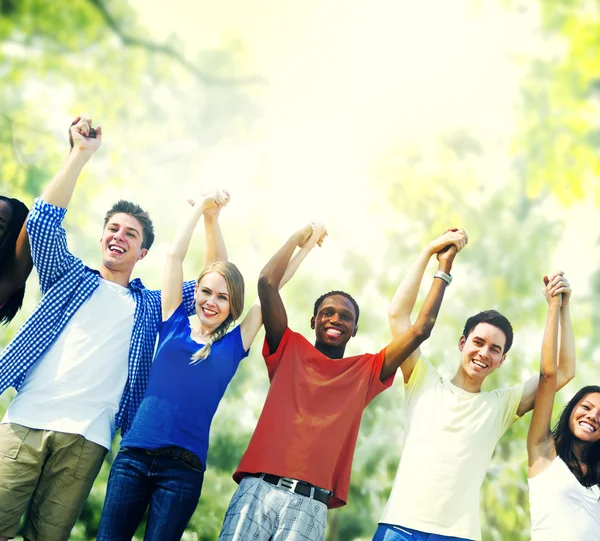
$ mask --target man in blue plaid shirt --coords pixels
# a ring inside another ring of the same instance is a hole
[[[101,241],[101,262],[99,270],[90,269],[68,251],[65,231],[61,224],[82,168],[101,145],[102,129],[97,127],[94,134],[91,118],[78,117],[70,129],[73,147],[65,163],[35,203],[27,221],[32,253],[43,297],[31,316],[0,355],[0,393],[13,386],[18,392],[0,425],[0,541],[15,537],[21,517],[29,505],[22,533],[26,540],[67,540],[99,471],[116,429],[126,432],[143,397],[152,358],[158,324],[161,320],[160,291],[148,291],[138,279],[129,281],[135,264],[144,258],[154,239],[153,227],[148,214],[135,204],[120,200],[107,214]],[[192,313],[195,281],[184,283],[183,301]]]

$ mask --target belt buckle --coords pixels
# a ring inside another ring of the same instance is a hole
[[[276,486],[284,488],[291,492],[295,492],[295,489],[298,484],[298,480],[290,478],[284,477],[280,477],[280,478]]]

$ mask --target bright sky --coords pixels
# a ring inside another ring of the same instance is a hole
[[[206,48],[217,48],[232,40],[241,40],[253,73],[262,75],[269,81],[264,122],[253,149],[227,145],[215,150],[202,167],[202,174],[212,178],[246,179],[266,161],[266,174],[288,186],[303,186],[295,196],[296,204],[276,217],[283,225],[302,222],[308,207],[319,217],[330,214],[329,201],[342,199],[359,210],[368,196],[370,168],[375,157],[402,139],[423,138],[441,131],[465,126],[489,148],[488,171],[505,171],[508,164],[506,148],[512,129],[512,109],[520,76],[513,57],[539,49],[535,13],[516,13],[501,8],[495,0],[456,0],[448,3],[437,0],[307,0],[300,2],[281,0],[236,1],[132,0],[132,4],[139,12],[139,23],[150,28],[153,39],[160,40],[175,36],[189,58]],[[557,262],[579,260],[573,271],[587,287],[587,269],[595,266],[598,253],[583,260],[580,245],[596,245],[591,231],[581,231],[570,217],[595,212],[594,205],[586,204],[572,212],[561,209],[556,213],[568,222],[567,241],[553,254]]]
[[[195,58],[198,51],[219,47],[230,40],[240,40],[248,58],[249,74],[260,74],[268,80],[263,122],[251,149],[226,143],[212,153],[200,167],[199,174],[215,178],[242,179],[251,177],[258,167],[265,167],[268,178],[280,180],[283,186],[303,187],[295,196],[296,205],[277,216],[285,224],[304,220],[307,207],[319,218],[330,213],[330,201],[344,199],[353,209],[363,207],[374,158],[402,140],[426,137],[448,128],[466,127],[487,144],[504,144],[511,129],[511,107],[519,77],[508,55],[527,46],[531,20],[502,11],[494,2],[381,0],[377,1],[311,0],[296,2],[278,0],[199,2],[180,0],[134,0],[131,4],[139,10],[139,23],[149,28],[153,40],[167,40],[175,35],[188,58]],[[503,163],[490,166],[498,170],[506,170],[504,148],[497,156]],[[239,190],[247,183],[241,182],[233,187]]]

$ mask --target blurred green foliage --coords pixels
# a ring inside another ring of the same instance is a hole
[[[398,283],[422,245],[450,226],[459,225],[470,233],[470,247],[458,256],[456,276],[426,352],[444,375],[452,375],[458,358],[456,344],[467,316],[492,306],[509,316],[517,333],[514,349],[500,371],[490,378],[489,387],[518,383],[537,370],[538,357],[531,358],[529,344],[540,340],[546,302],[538,291],[552,251],[563,235],[565,226],[553,217],[551,202],[575,203],[591,192],[598,202],[600,165],[596,148],[600,138],[597,117],[599,82],[598,2],[563,2],[540,0],[542,26],[549,53],[521,60],[525,72],[512,149],[512,166],[507,175],[486,169],[490,151],[475,136],[463,130],[402,142],[382,152],[372,167],[368,213],[381,227],[371,249],[379,254],[365,258],[365,246],[346,243],[339,263],[344,281],[338,285],[363,301],[358,343],[375,350],[389,341],[385,309]],[[54,126],[52,109],[93,110],[124,132],[121,146],[106,144],[105,155],[79,185],[66,224],[74,253],[92,261],[97,256],[93,245],[102,211],[95,202],[108,181],[117,191],[127,186],[148,163],[138,156],[153,155],[156,164],[201,159],[205,148],[218,140],[250,140],[261,113],[264,80],[239,74],[254,72],[239,40],[229,38],[219,47],[187,60],[176,38],[157,44],[137,22],[136,12],[123,0],[0,0],[0,183],[0,191],[30,203],[53,175],[66,151],[65,126]],[[366,409],[354,461],[349,505],[329,513],[327,541],[370,540],[389,493],[402,449],[403,426],[402,387],[399,382]],[[250,437],[269,384],[259,349],[256,345],[234,379],[214,421],[203,494],[184,539],[216,541],[228,502],[236,487],[231,478]],[[485,541],[527,540],[529,529],[525,444],[528,416],[513,427],[500,442],[484,484],[481,503]],[[308,336],[311,301],[330,285],[328,279],[314,269],[297,275],[284,292],[291,325]],[[596,271],[590,299],[580,299],[574,316],[580,357],[596,360],[600,343],[600,313],[589,308],[598,304],[600,272]],[[266,220],[258,207],[255,225],[227,237],[229,250],[237,259],[255,262],[257,245],[263,242],[259,255],[269,255],[284,238],[285,233],[254,234]],[[71,538],[77,540],[95,539],[111,460],[108,456]],[[24,310],[8,328],[0,330],[0,345],[4,347],[40,296],[32,276]],[[136,188],[141,197],[158,201],[172,190],[173,178],[149,190],[140,180]],[[582,363],[575,383],[564,391],[568,397],[580,383],[600,380],[598,368]],[[159,261],[143,275],[151,287],[158,285]],[[177,216],[160,216],[159,222],[172,232]],[[5,410],[14,394],[8,391],[0,399],[0,413]],[[265,191],[266,179],[254,178],[256,192]],[[192,250],[190,264],[200,265],[201,253]],[[188,143],[193,150],[180,152]]]

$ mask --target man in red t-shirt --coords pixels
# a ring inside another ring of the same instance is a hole
[[[397,368],[430,334],[439,311],[445,290],[451,279],[449,274],[455,255],[468,242],[464,231],[450,231],[437,254],[439,265],[430,290],[414,325],[377,354],[343,357],[349,338],[356,336],[359,308],[355,300],[345,292],[333,291],[321,296],[315,303],[311,326],[317,335],[314,347],[304,337],[288,328],[286,311],[278,290],[282,278],[296,247],[308,242],[322,242],[327,233],[321,224],[312,224],[295,233],[265,266],[259,278],[258,289],[266,335],[263,351],[271,384],[258,424],[234,477],[240,485],[229,506],[219,541],[268,541],[272,539],[294,541],[322,541],[325,531],[327,509],[346,505],[353,456],[363,410],[374,397],[391,385]]]

